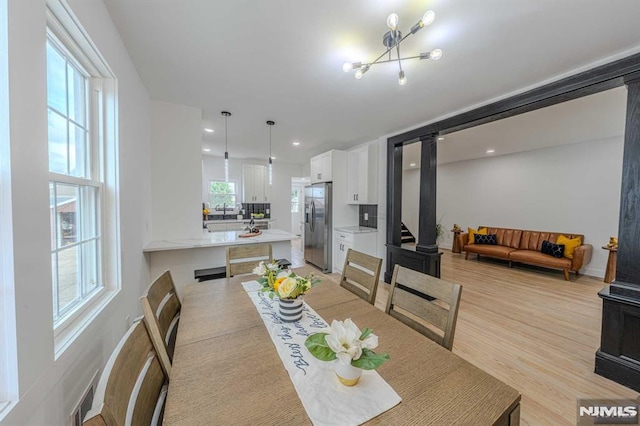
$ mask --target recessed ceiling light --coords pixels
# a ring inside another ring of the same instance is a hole
[[[410,167],[415,167],[416,165],[416,163],[410,163]]]
[[[294,142],[291,144],[294,146],[299,146],[300,144],[300,142],[296,142],[298,141]]]
[[[495,152],[495,150],[493,149],[489,149],[485,152],[488,154],[496,153]]]
[[[208,148],[203,148],[203,151],[205,152],[209,152],[212,150]]]
[[[436,140],[441,141],[445,140],[445,137],[437,137],[439,138]]]
[[[204,131],[208,133],[213,133],[214,131],[214,129],[212,128],[204,128]]]

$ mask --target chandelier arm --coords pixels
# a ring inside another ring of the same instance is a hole
[[[394,62],[402,61],[412,59],[418,59],[422,57],[418,55],[419,56],[414,56],[401,58],[386,60],[379,61],[370,63],[362,63],[362,66],[369,66],[379,64]]]
[[[397,53],[398,63],[400,71],[402,71],[402,67],[400,55],[400,48],[399,44],[400,43],[396,44],[396,49]]]
[[[369,63],[362,63],[361,66],[370,66],[376,64],[392,62],[407,59],[419,58],[421,56],[417,56],[405,58],[392,59],[380,61],[380,59],[391,52],[391,48],[389,48],[373,61]],[[412,34],[410,33],[407,34],[400,39],[396,45],[397,46],[408,37]]]

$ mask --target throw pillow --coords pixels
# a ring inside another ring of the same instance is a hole
[[[573,258],[573,253],[576,248],[581,245],[580,237],[578,237],[571,239],[568,238],[563,235],[560,235],[555,243],[565,245],[564,257],[571,259]]]
[[[563,258],[565,250],[565,245],[552,243],[546,240],[543,240],[541,248],[541,252],[548,255],[551,255],[557,258]]]
[[[483,235],[487,235],[487,228],[481,228],[478,230],[469,227],[468,229],[469,237],[468,244],[474,244],[475,240],[475,235],[478,234]]]
[[[497,234],[490,234],[486,235],[480,234],[475,234],[474,237],[474,243],[477,244],[483,244],[496,245],[497,243]]]

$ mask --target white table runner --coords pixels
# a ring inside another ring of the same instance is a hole
[[[319,332],[326,332],[330,326],[305,302],[302,321],[292,323],[283,323],[278,318],[278,300],[271,300],[266,293],[259,291],[261,286],[257,281],[243,282],[243,287],[257,308],[308,415],[314,425],[359,425],[373,418],[395,406],[401,401],[400,397],[382,377],[374,370],[365,370],[356,386],[348,387],[341,384],[333,371],[333,363],[339,361],[327,362],[321,361],[312,356],[304,344],[309,335]]]

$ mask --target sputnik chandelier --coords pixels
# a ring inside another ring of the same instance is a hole
[[[368,63],[356,62],[354,63],[348,62],[343,65],[343,70],[347,72],[355,70],[354,77],[360,80],[372,65],[393,62],[397,62],[399,66],[399,72],[398,83],[403,86],[408,82],[402,67],[402,61],[412,59],[430,59],[436,61],[442,57],[442,50],[436,49],[429,52],[420,53],[420,55],[401,58],[400,49],[400,44],[408,37],[416,33],[425,26],[431,25],[435,18],[435,13],[429,9],[423,16],[411,29],[409,33],[403,36],[402,32],[398,30],[399,16],[395,13],[391,13],[387,19],[387,25],[389,29],[383,36],[383,44],[387,49],[379,57],[372,62]],[[395,50],[397,57],[392,59],[392,51]],[[388,59],[383,59],[386,55]]]

